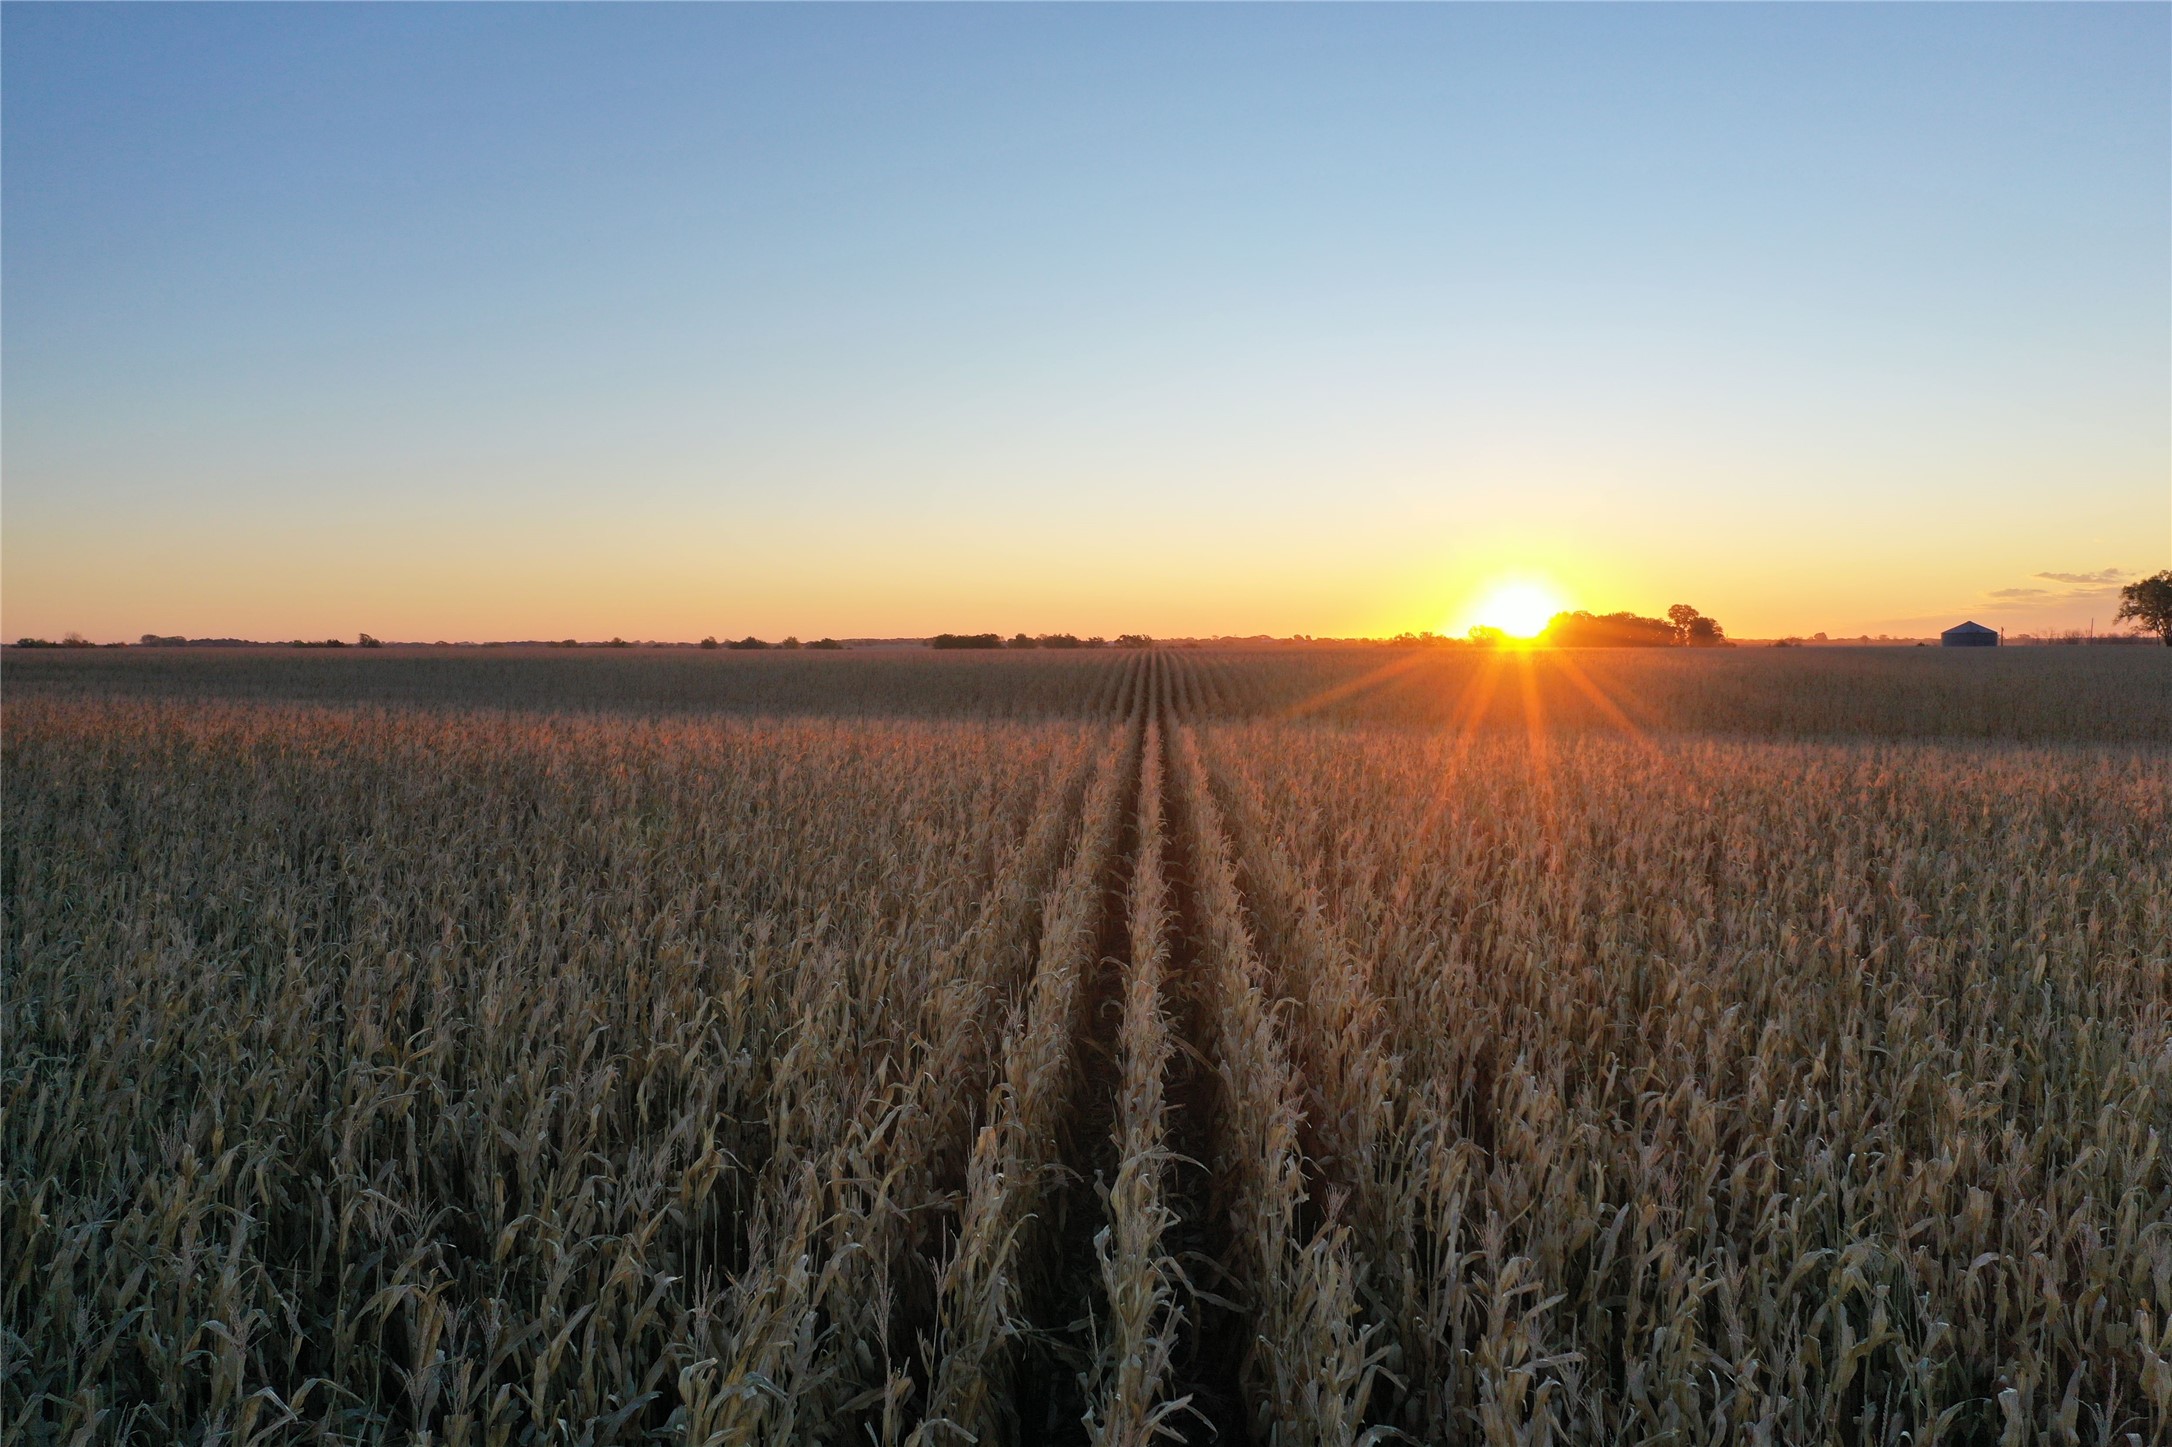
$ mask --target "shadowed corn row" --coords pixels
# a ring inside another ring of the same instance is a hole
[[[1347,1228],[1330,1218],[1308,1227],[1311,1203],[1301,1150],[1303,1091],[1281,1043],[1277,1020],[1246,926],[1226,841],[1188,728],[1178,728],[1172,742],[1204,921],[1207,978],[1198,984],[1211,997],[1208,1048],[1224,1088],[1216,1172],[1228,1182],[1238,1281],[1257,1329],[1248,1365],[1257,1437],[1276,1444],[1353,1443],[1368,1438],[1364,1414],[1383,1356],[1362,1318],[1359,1276]]]
[[[1093,1377],[1087,1431],[1091,1442],[1109,1447],[1140,1447],[1176,1430],[1171,1421],[1190,1398],[1168,1398],[1185,1276],[1164,1241],[1176,1217],[1164,1194],[1169,1163],[1165,1115],[1165,1084],[1176,1052],[1162,998],[1172,922],[1163,865],[1162,732],[1156,709],[1150,705],[1141,759],[1137,835],[1140,841],[1128,898],[1128,967],[1123,976],[1119,1092],[1115,1115],[1116,1175],[1105,1191],[1108,1222],[1094,1242],[1106,1301]]]
[[[764,1186],[752,1268],[738,1280],[727,1323],[730,1347],[692,1369],[703,1404],[688,1414],[689,1440],[788,1442],[835,1432],[842,1420],[872,1411],[881,1440],[892,1440],[913,1387],[905,1368],[913,1339],[894,1332],[914,1248],[924,1249],[945,1199],[946,1154],[953,1139],[970,1137],[974,1097],[986,1089],[986,1043],[1027,981],[1043,895],[1062,886],[1057,872],[1089,777],[1109,790],[1108,766],[1083,755],[1053,789],[985,902],[981,920],[955,951],[955,970],[938,970],[925,987],[894,990],[867,1004],[880,1023],[862,1045],[840,1056],[839,1044],[855,1035],[850,1021],[802,1020],[779,1076],[800,1086],[801,1100],[780,1088],[774,1096],[781,1123],[792,1122],[797,1148],[779,1153],[777,1175]]]
[[[1412,1153],[1424,1143],[1409,1130],[1403,1098],[1402,1062],[1390,1047],[1390,1026],[1370,984],[1370,962],[1350,947],[1321,909],[1319,896],[1265,822],[1266,806],[1251,776],[1219,766],[1211,770],[1217,801],[1223,805],[1246,905],[1260,935],[1259,957],[1274,995],[1296,1003],[1288,1038],[1306,1091],[1305,1142],[1323,1176],[1349,1197],[1357,1250],[1369,1268],[1365,1282],[1374,1320],[1383,1324],[1384,1363],[1391,1372],[1428,1372],[1417,1243],[1427,1215],[1422,1176]],[[1402,1426],[1423,1428],[1415,1412],[1406,1411]]]
[[[1102,905],[1138,763],[1141,720],[1136,715],[1115,742],[1089,796],[1077,848],[1057,885],[1042,936],[1039,965],[1025,1002],[1005,1034],[1003,1070],[989,1120],[974,1145],[962,1222],[940,1278],[940,1317],[933,1380],[925,1418],[914,1434],[915,1442],[985,1441],[1007,1428],[1016,1340],[1024,1324],[1023,1300],[1050,1238],[1040,1214],[1061,1172],[1081,1066],[1077,1055],[1084,976],[1093,966]]]

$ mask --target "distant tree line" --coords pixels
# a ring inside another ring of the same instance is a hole
[[[71,631],[58,641],[36,637],[18,638],[12,647],[38,649],[109,647],[178,648],[236,648],[263,647],[380,649],[389,645],[373,635],[362,632],[352,644],[337,638],[314,639],[262,640],[241,638],[142,634],[134,645],[118,643],[96,644]],[[585,643],[577,639],[492,641],[454,645],[442,639],[429,646],[446,647],[453,646],[495,648],[538,646],[561,649],[591,648],[678,647],[696,646],[682,643],[650,641],[640,644],[616,636],[598,643]],[[751,636],[735,641],[721,643],[713,636],[702,639],[698,646],[705,649],[782,649],[845,650],[846,643],[827,637],[804,643],[795,636],[773,643]]]
[[[720,647],[728,650],[751,651],[776,649],[791,650],[807,649],[822,650],[841,650],[846,646],[837,640],[827,637],[804,643],[795,636],[788,636],[775,644],[751,635],[738,640],[721,643],[713,636],[705,637],[698,646],[711,651]]]
[[[1624,611],[1600,615],[1585,611],[1565,612],[1554,616],[1541,636],[1543,643],[1557,647],[1731,647],[1720,624],[1686,603],[1670,606],[1665,618],[1651,618]]]
[[[18,648],[31,649],[117,647],[126,646],[121,644],[97,644],[85,638],[78,632],[69,631],[58,642],[34,637],[19,638],[13,645]]]
[[[928,640],[928,646],[935,649],[1074,649],[1115,647],[1140,648],[1151,646],[1154,639],[1142,633],[1122,633],[1113,642],[1099,635],[1084,638],[1068,633],[1053,633],[1034,635],[1019,632],[1006,640],[996,633],[962,634],[939,633]]]

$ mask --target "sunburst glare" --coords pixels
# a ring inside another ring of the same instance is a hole
[[[1567,606],[1555,591],[1542,582],[1520,579],[1500,582],[1487,591],[1471,611],[1469,621],[1472,626],[1496,630],[1510,638],[1531,639],[1542,633],[1552,618]]]

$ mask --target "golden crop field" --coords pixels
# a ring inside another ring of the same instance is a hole
[[[0,1098],[0,1434],[10,1443],[1322,1443],[2166,1443],[2172,1419],[2172,651],[2142,648],[1479,654],[1350,648],[1042,655],[133,651],[6,658]]]

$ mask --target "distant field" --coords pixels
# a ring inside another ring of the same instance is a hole
[[[1728,732],[1789,737],[1856,736],[2172,742],[2172,648],[1589,650],[1524,653],[1317,647],[1250,650],[1180,650],[1192,686],[1186,704],[1201,718],[1294,718],[1480,728]],[[945,652],[910,649],[834,653],[661,649],[311,649],[6,650],[0,680],[16,694],[70,693],[661,714],[709,713],[873,717],[1090,718],[1106,712],[1130,650]]]
[[[1499,654],[1354,649],[990,654],[124,650],[6,655],[0,961],[0,1436],[11,1442],[854,1443],[1277,1442],[1693,1443],[2166,1442],[2172,1412],[2172,649]]]

